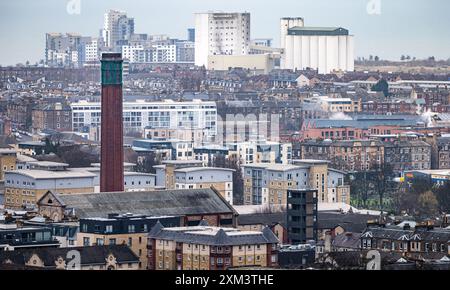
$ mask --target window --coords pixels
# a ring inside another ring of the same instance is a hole
[[[116,245],[116,239],[115,238],[111,238],[110,240],[109,238],[109,245]]]
[[[113,226],[111,225],[106,225],[106,229],[105,232],[108,233],[112,233],[113,231]]]
[[[135,226],[133,225],[128,225],[128,232],[130,233],[134,233],[135,231]]]
[[[83,240],[83,246],[90,246],[90,238],[88,237],[84,237]]]
[[[130,236],[128,239],[128,246],[130,246],[131,248],[132,244],[132,239]]]
[[[104,240],[101,238],[97,238],[96,240],[96,244],[100,246],[103,245],[104,245]]]

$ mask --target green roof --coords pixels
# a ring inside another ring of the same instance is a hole
[[[349,31],[346,29],[339,27],[293,27],[289,29],[288,30],[288,35],[308,35],[313,36],[317,35],[324,36],[332,36],[345,35],[349,35]]]

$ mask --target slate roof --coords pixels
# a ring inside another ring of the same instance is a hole
[[[355,120],[340,120],[318,119],[305,119],[304,122],[306,124],[311,124],[313,128],[338,128],[351,127],[364,129],[368,129],[369,127],[382,125],[405,126],[414,126],[421,121],[420,117],[416,116],[408,116],[404,115],[388,116],[381,115],[373,116],[362,115],[358,116],[354,116]]]
[[[277,212],[275,213],[261,213],[247,214],[239,215],[238,220],[238,225],[260,225],[271,226],[276,224],[280,224],[284,226],[285,226],[286,220],[286,213],[282,212]]]
[[[214,246],[230,246],[237,245],[258,244],[279,243],[279,240],[269,228],[264,228],[262,232],[250,231],[242,231],[232,228],[223,228],[204,226],[170,228],[165,228],[160,224],[156,224],[149,233],[149,237],[153,239],[164,240],[169,240],[184,243],[200,244]]]
[[[332,244],[334,247],[350,249],[359,249],[360,247],[360,238],[362,234],[360,233],[342,233],[344,234],[337,235],[333,240]]]
[[[322,212],[318,212],[318,229],[332,229],[340,225],[346,232],[361,233],[366,229],[368,221],[378,219],[379,217],[375,215],[348,213],[344,214],[342,213]]]
[[[24,265],[35,253],[44,263],[44,267],[55,268],[55,263],[61,256],[65,261],[68,252],[72,250],[80,251],[81,265],[105,264],[107,258],[111,253],[116,259],[117,263],[121,264],[124,263],[139,263],[139,257],[126,245],[110,245],[108,246],[71,247],[69,248],[48,248],[26,249],[21,249],[13,251],[8,251],[0,252],[0,264],[4,264],[9,260],[16,265]]]
[[[185,189],[181,190],[172,190],[150,191],[97,193],[70,195],[57,195],[66,207],[66,209],[75,209],[75,214],[78,218],[107,217],[109,213],[115,213],[119,214],[132,213],[140,215],[155,216],[171,215],[176,216],[191,215],[214,214],[237,214],[229,203],[218,193],[211,189]]]
[[[362,236],[365,237],[370,237],[378,239],[399,240],[403,238],[403,237],[409,240],[409,237],[415,232],[412,230],[405,230],[401,228],[397,227],[393,226],[395,227],[372,227],[367,229]]]

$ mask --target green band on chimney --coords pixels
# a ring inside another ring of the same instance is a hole
[[[101,71],[102,85],[122,85],[122,71],[123,69],[122,60],[111,60],[107,59],[109,60],[102,60],[101,65]]]

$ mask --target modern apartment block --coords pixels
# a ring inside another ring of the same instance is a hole
[[[47,227],[35,227],[29,226],[19,227],[15,224],[1,223],[0,226],[0,253],[4,251],[13,251],[21,249],[53,248],[57,248],[61,245],[54,237],[52,233],[52,229]]]
[[[127,17],[126,13],[122,11],[111,10],[104,14],[104,20],[103,39],[106,46],[114,50],[118,45],[120,41],[126,40],[130,39],[131,35],[134,34],[134,19]]]
[[[77,193],[87,193],[94,192],[94,179],[96,175],[92,173],[84,171],[56,171],[34,170],[18,170],[5,173],[5,208],[12,209],[20,209],[24,207],[35,207],[38,200],[46,193],[50,190],[60,193],[66,194]]]
[[[13,149],[1,148],[0,151],[0,180],[4,180],[5,178],[5,174],[7,171],[11,171],[16,169],[17,156],[17,152]]]
[[[202,166],[202,162],[197,160],[167,160],[162,162],[162,164],[154,166],[156,173],[156,187],[160,188],[169,189],[175,189],[176,185],[175,170],[185,168],[195,167]]]
[[[174,139],[156,138],[154,139],[137,139],[133,141],[133,149],[138,152],[151,152],[155,153],[158,159],[163,160],[192,160],[194,156],[193,149],[195,141],[187,139]],[[145,133],[148,132],[146,128]]]
[[[215,102],[205,102],[200,100],[196,100],[188,102],[176,102],[168,100],[164,102],[147,102],[143,101],[131,102],[123,102],[123,120],[125,133],[127,131],[143,132],[145,128],[178,129],[205,129],[205,139],[214,137],[217,131],[217,111]],[[76,103],[71,103],[72,111],[73,131],[80,131],[86,127],[99,127],[101,120],[101,104],[97,102],[80,101]]]
[[[311,240],[317,241],[317,223],[318,201],[317,190],[288,190],[287,196],[287,223],[286,221],[288,239],[290,244],[304,244]]]
[[[215,161],[219,156],[225,159],[227,158],[229,153],[229,149],[228,148],[217,145],[206,145],[202,146],[194,147],[193,151],[194,151],[195,160],[203,161],[202,162],[204,167],[205,166],[213,166]]]
[[[124,191],[150,191],[155,189],[156,183],[156,175],[148,173],[130,171],[126,170],[128,171],[124,171]],[[72,168],[68,168],[69,171],[78,172],[89,172],[95,174],[94,183],[94,192],[100,192],[100,168],[96,166],[90,166],[92,167]]]
[[[344,183],[345,172],[343,172],[328,168],[328,162],[319,160],[293,160],[294,164],[285,165],[283,164],[249,164],[243,166],[244,178],[244,204],[251,205],[281,205],[283,206],[287,204],[287,192],[290,190],[303,190],[316,189],[318,201],[322,203],[329,203],[339,202],[350,203],[350,187]]]
[[[228,228],[212,227],[204,225],[189,227],[164,228],[159,222],[152,229],[149,234],[148,251],[148,268],[154,270],[225,270],[229,268],[246,267],[273,267],[277,266],[277,259],[278,245],[279,241],[270,229],[266,227],[262,232],[242,231],[232,228]]]
[[[216,55],[232,55],[239,56],[249,54],[250,46],[250,13],[231,13],[213,12],[209,13],[195,13],[195,65],[208,67],[208,57]]]
[[[78,34],[72,33],[63,34],[59,33],[47,33],[46,36],[45,61],[46,65],[53,67],[61,67],[66,66],[77,67],[81,66],[83,60],[82,53],[82,49],[84,45],[91,42],[91,37],[84,37]]]
[[[226,145],[229,149],[229,157],[234,158],[240,160],[241,164],[264,163],[274,163],[287,164],[291,163],[292,159],[292,143],[284,143],[268,141],[261,141],[257,142],[253,141],[249,141],[245,142],[230,143]]]
[[[197,189],[213,187],[225,200],[231,204],[233,204],[233,173],[235,170],[226,168],[208,167],[200,167],[192,167],[176,169],[174,170],[175,178],[175,189]]]
[[[170,227],[179,226],[180,221],[179,217],[151,217],[139,215],[127,214],[122,215],[116,214],[111,214],[106,218],[88,218],[80,219],[80,229],[77,235],[77,246],[85,246],[121,245],[126,244],[139,258],[139,269],[147,269],[147,249],[148,233],[153,226],[159,221],[166,227]]]

